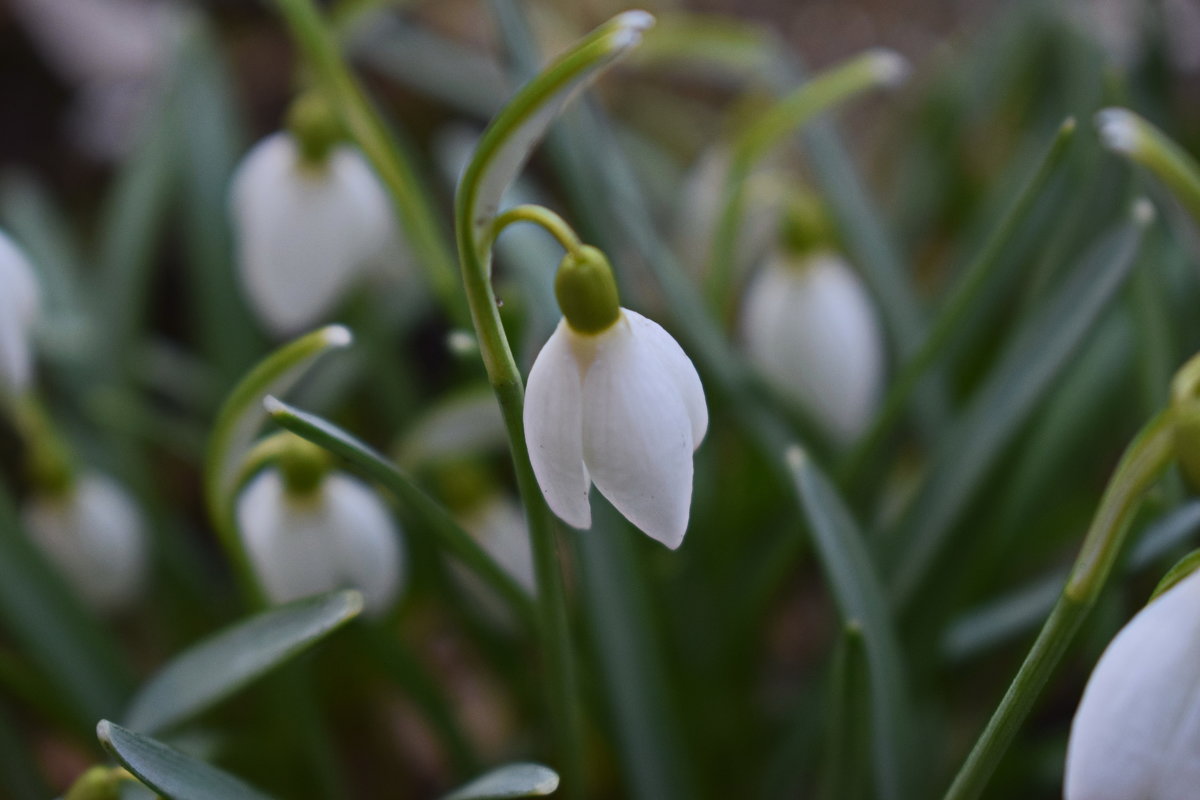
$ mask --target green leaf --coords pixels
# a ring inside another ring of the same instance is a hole
[[[362,595],[355,591],[341,591],[317,597],[304,599],[255,616],[222,631],[190,648],[174,659],[141,689],[132,701],[125,719],[130,727],[149,732],[165,730],[192,718],[227,698],[246,685],[297,656],[358,615],[362,609]]]
[[[852,618],[844,624],[842,634],[833,658],[830,692],[828,696],[829,712],[826,731],[820,797],[830,800],[848,800],[867,796],[865,776],[860,763],[860,755],[868,739],[869,730],[870,670],[861,625]]]
[[[886,595],[857,525],[825,476],[798,446],[788,450],[788,465],[795,482],[795,490],[818,556],[844,621],[856,620],[860,627],[869,667],[871,696],[871,750],[877,796],[885,799],[912,797],[915,770],[912,724],[906,674]]]
[[[446,510],[393,464],[368,446],[328,421],[294,408],[272,397],[267,399],[266,404],[272,418],[284,428],[335,453],[359,468],[365,475],[387,488],[423,522],[426,529],[438,539],[443,547],[460,559],[504,598],[523,621],[532,626],[535,612],[532,600],[522,587],[483,550],[473,537],[459,526]]]
[[[554,771],[537,763],[513,763],[498,768],[487,773],[445,796],[442,800],[500,800],[504,798],[515,798],[545,796],[552,794],[559,786],[559,775]]]
[[[1101,315],[1117,295],[1135,265],[1149,210],[1138,202],[1133,219],[1096,241],[1062,285],[1035,310],[1018,331],[960,419],[946,433],[935,452],[928,478],[902,518],[895,535],[885,538],[885,562],[894,565],[889,581],[893,597],[903,605],[913,597],[967,507],[1010,442],[1078,350]]]
[[[1157,585],[1147,603],[1148,604],[1196,571],[1200,566],[1200,549],[1191,551],[1170,568]]]
[[[97,738],[120,764],[147,786],[169,800],[269,800],[268,796],[257,791],[233,776],[149,737],[134,732],[103,719],[96,727]]]

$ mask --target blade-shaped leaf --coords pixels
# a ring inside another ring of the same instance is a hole
[[[252,788],[233,776],[149,737],[139,734],[103,719],[97,726],[97,736],[101,743],[121,765],[146,785],[161,795],[172,800],[268,800],[268,796]]]
[[[1136,261],[1143,232],[1149,220],[1139,202],[1134,218],[1098,240],[1063,284],[1026,320],[963,415],[945,436],[937,450],[926,482],[902,519],[896,535],[887,538],[886,560],[895,565],[890,582],[893,596],[903,603],[910,599],[965,510],[1001,454],[1073,355],[1128,278]]]
[[[872,756],[877,797],[899,798],[912,796],[913,790],[912,736],[904,665],[884,590],[856,523],[824,475],[798,446],[788,451],[788,465],[792,472],[798,499],[806,519],[816,552],[844,620],[856,620],[860,626],[870,674]]]
[[[307,598],[255,616],[222,631],[194,646],[175,658],[141,689],[130,704],[126,719],[128,725],[141,731],[154,732],[169,728],[202,713],[256,679],[300,654],[359,614],[363,607],[362,595],[355,591],[341,591],[312,598]]]
[[[442,800],[500,800],[504,798],[517,798],[543,796],[551,795],[559,786],[559,775],[549,768],[535,763],[514,763],[496,768],[446,796]]]

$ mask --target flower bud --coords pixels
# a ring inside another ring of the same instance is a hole
[[[121,486],[109,477],[96,473],[83,473],[60,493],[36,495],[23,510],[24,526],[33,540],[83,600],[104,614],[126,609],[139,597],[147,569],[147,552],[143,518],[134,501]]]
[[[573,252],[568,252],[561,261],[555,280],[555,293],[564,317],[572,329],[580,333],[595,334],[606,330],[616,322],[620,315],[619,298],[611,267],[605,255],[595,247],[585,245]]]
[[[391,606],[403,580],[404,566],[398,529],[387,506],[370,487],[342,473],[324,475],[307,493],[292,491],[281,469],[270,468],[261,473],[246,488],[238,500],[237,519],[250,561],[268,598],[276,604],[340,588],[355,588],[363,593],[367,612],[378,615]]]
[[[22,251],[7,235],[0,231],[0,398],[6,395],[11,397],[23,394],[29,387],[32,377],[33,356],[31,339],[39,314],[40,294],[36,275],[30,263]]]
[[[1200,782],[1200,636],[1200,572],[1193,572],[1147,605],[1116,636],[1101,657],[1088,682],[1072,724],[1066,760],[1064,793],[1066,800],[1191,800]]]
[[[799,404],[838,441],[850,441],[863,430],[877,407],[884,377],[884,348],[876,313],[864,284],[841,256],[826,249],[799,257],[779,252],[767,262],[746,290],[741,326],[748,353],[770,383]]]
[[[239,276],[251,305],[274,334],[285,336],[315,325],[334,307],[351,284],[394,242],[390,202],[377,177],[356,147],[325,141],[316,131],[305,149],[291,133],[279,132],[258,143],[238,166],[231,183],[232,223],[236,233]],[[308,119],[303,123],[313,130],[322,126]],[[313,160],[322,149],[325,158]]]

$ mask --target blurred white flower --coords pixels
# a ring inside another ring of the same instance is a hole
[[[128,607],[139,597],[146,573],[147,557],[144,524],[141,514],[134,501],[120,485],[109,477],[95,473],[85,473],[77,478],[60,494],[34,497],[23,510],[23,520],[29,535],[84,601],[102,612],[114,612]]]
[[[1066,800],[1192,800],[1200,783],[1200,572],[1194,572],[1150,603],[1119,632],[1101,657],[1088,682],[1072,725],[1066,761],[1064,793]]]
[[[12,9],[39,47],[49,64],[79,89],[78,106],[73,115],[73,125],[81,141],[94,155],[107,158],[120,156],[131,144],[142,114],[157,90],[184,25],[184,5],[170,0],[13,0]]]
[[[4,232],[0,231],[0,397],[20,395],[28,389],[32,375],[33,355],[31,338],[39,315],[40,293],[36,275],[32,266],[22,251]]]
[[[799,403],[840,442],[851,440],[867,425],[878,404],[884,376],[884,347],[876,312],[863,282],[841,257],[829,251],[819,251],[799,257],[775,254],[747,287],[742,316],[743,337],[751,357],[771,383]]]
[[[595,334],[578,333],[564,318],[540,352],[530,372],[524,408],[526,438],[534,473],[552,511],[576,528],[590,528],[591,516],[588,494],[591,482],[635,526],[672,549],[681,545],[688,524],[693,478],[692,455],[706,432],[708,417],[703,390],[694,366],[675,340],[657,324],[630,310],[621,309],[615,323]]]
[[[238,501],[237,518],[250,560],[269,599],[277,604],[339,588],[355,588],[363,593],[368,613],[378,614],[386,610],[396,598],[404,576],[405,566],[399,540],[400,532],[387,506],[370,487],[344,474],[328,473],[312,491],[300,495],[289,491],[278,469],[268,469],[255,478],[244,490]]]
[[[532,595],[536,593],[536,577],[527,525],[523,509],[511,498],[498,492],[488,497],[467,512],[457,515],[457,519],[461,526],[476,539],[487,554],[516,581]],[[474,573],[467,576],[476,584]]]
[[[363,270],[392,244],[394,228],[387,193],[358,149],[345,144],[335,145],[322,163],[306,159],[291,133],[277,132],[255,145],[236,169],[231,186],[232,221],[237,238],[239,271],[244,289],[254,309],[273,332],[283,337],[310,327],[328,313]]]

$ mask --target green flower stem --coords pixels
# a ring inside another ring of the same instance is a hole
[[[490,277],[492,235],[500,196],[519,170],[528,151],[544,134],[548,124],[573,93],[641,40],[640,33],[653,20],[641,12],[627,12],[597,29],[520,89],[484,133],[460,183],[455,204],[455,226],[462,276],[485,367],[503,414],[521,498],[526,510],[538,584],[538,622],[548,665],[547,681],[565,792],[578,797],[583,791],[583,742],[582,716],[569,631],[567,605],[554,522],[533,473],[523,426],[523,382],[502,327]]]
[[[709,286],[710,300],[720,319],[725,319],[731,307],[740,230],[742,225],[747,180],[755,167],[784,137],[801,128],[824,111],[873,87],[895,83],[904,76],[905,64],[898,55],[889,51],[877,50],[859,55],[820,74],[780,100],[740,134],[733,143],[731,161],[713,239]]]
[[[841,485],[853,484],[877,451],[879,445],[899,419],[922,377],[936,361],[978,299],[1001,260],[1001,254],[1029,213],[1050,178],[1059,166],[1076,129],[1074,117],[1063,122],[1029,182],[1025,185],[1015,202],[984,244],[982,249],[955,286],[919,347],[907,360],[896,377],[891,381],[884,401],[868,429],[861,437],[838,470]]]
[[[1131,520],[1145,493],[1174,460],[1174,414],[1168,410],[1161,413],[1147,424],[1127,449],[1106,489],[1074,566],[1060,597],[1009,688],[945,796],[945,800],[969,800],[981,794],[999,762],[1104,586],[1123,543]]]
[[[325,93],[345,128],[370,162],[391,196],[396,214],[440,302],[456,322],[466,324],[467,317],[455,275],[455,260],[426,188],[407,145],[387,126],[379,112],[371,104],[340,52],[335,37],[311,0],[275,0],[314,73],[321,91]]]
[[[510,225],[521,222],[537,224],[552,235],[568,253],[575,253],[582,247],[582,243],[575,231],[557,214],[549,209],[536,205],[520,205],[506,210],[495,218],[490,236],[489,249],[499,237],[503,230]]]
[[[275,444],[252,449],[253,438],[267,415],[261,405],[266,395],[282,393],[292,386],[323,353],[330,349],[348,346],[353,339],[348,329],[340,326],[328,326],[294,340],[275,351],[253,368],[234,389],[219,412],[210,437],[205,466],[205,498],[210,517],[244,594],[254,607],[262,606],[264,598],[236,525],[236,499],[241,485],[266,464],[268,452]]]
[[[1095,118],[1101,139],[1108,148],[1124,155],[1152,172],[1165,183],[1196,221],[1200,223],[1200,164],[1161,130],[1134,112],[1121,108],[1109,108],[1099,112]]]

